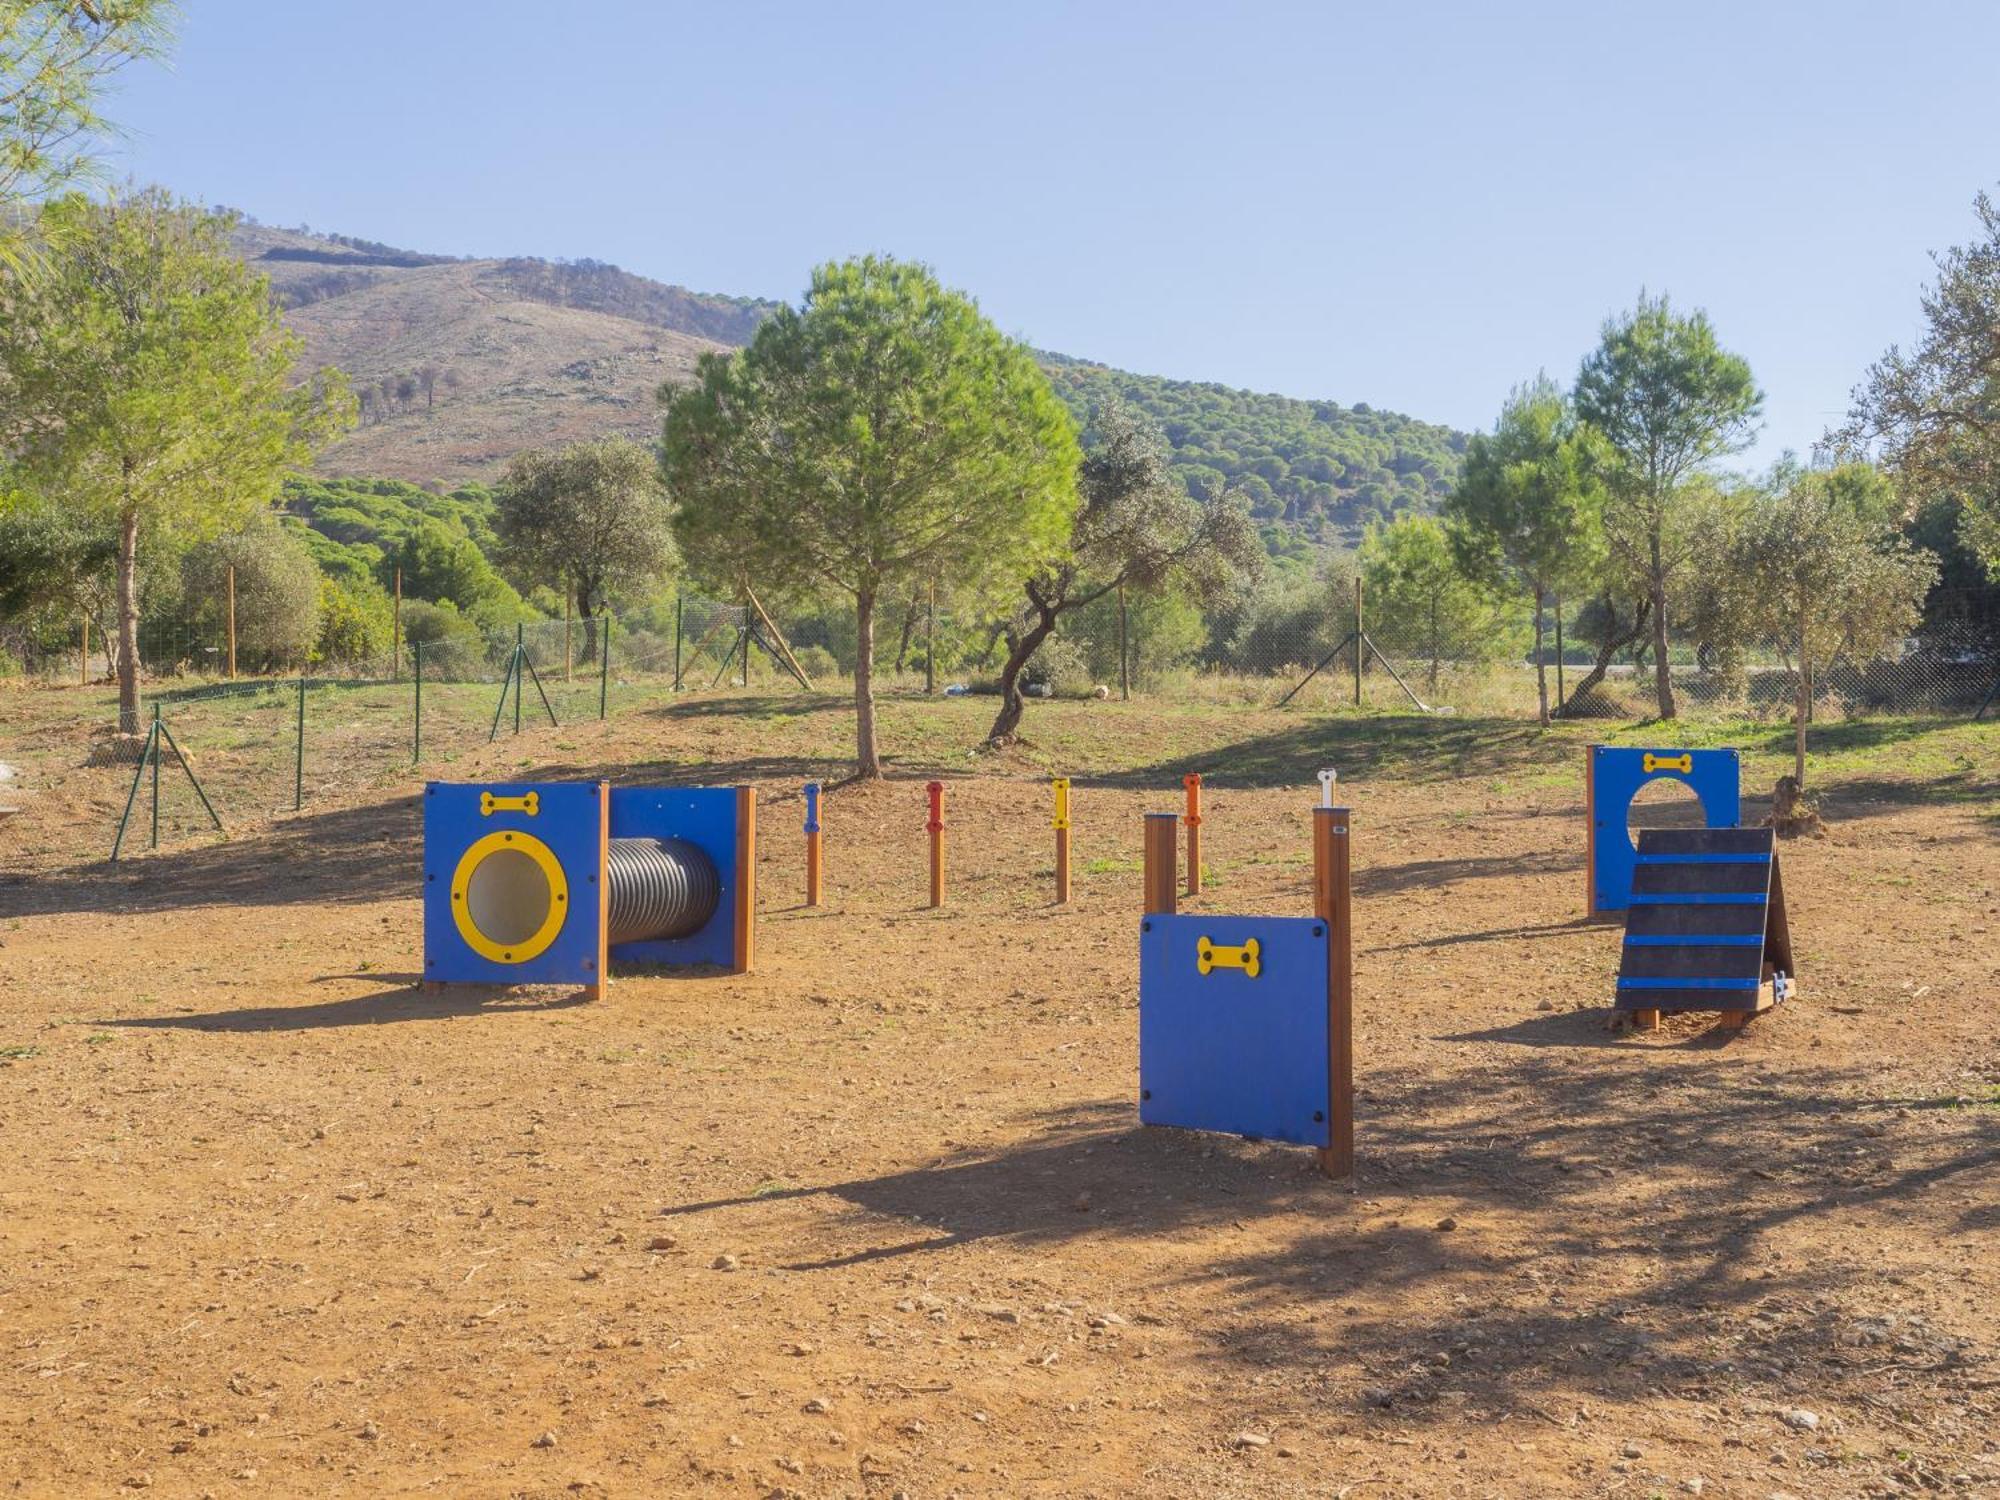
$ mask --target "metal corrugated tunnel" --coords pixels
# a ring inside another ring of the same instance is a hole
[[[704,850],[682,839],[616,838],[609,840],[607,864],[609,903],[608,941],[611,945],[686,937],[702,928],[713,916],[719,903],[720,882],[716,867]]]

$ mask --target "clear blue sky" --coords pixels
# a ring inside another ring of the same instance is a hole
[[[1567,382],[1607,315],[1646,287],[1709,310],[1727,344],[1748,356],[1770,399],[1757,462],[1816,439],[1873,357],[1915,331],[1928,251],[1970,238],[1972,195],[2000,179],[2000,8],[1988,3],[1333,4],[1011,3],[551,4],[544,0],[190,0],[174,67],[129,75],[112,109],[133,131],[113,170],[257,215],[436,252],[590,257],[703,290],[796,299],[814,262],[872,249],[927,260],[1009,331],[1043,346],[1141,371],[1381,406],[1469,428],[1489,425],[1509,386],[1544,367]]]

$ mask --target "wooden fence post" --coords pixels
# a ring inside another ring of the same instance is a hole
[[[1170,915],[1177,912],[1178,887],[1177,870],[1178,845],[1175,814],[1170,813],[1149,813],[1145,815],[1143,842],[1144,913]]]
[[[1320,1167],[1328,1177],[1351,1178],[1354,1168],[1353,1021],[1353,942],[1351,880],[1350,809],[1343,807],[1314,808],[1314,914],[1327,924],[1329,944],[1328,1024],[1329,1060],[1330,1144],[1320,1152]]]

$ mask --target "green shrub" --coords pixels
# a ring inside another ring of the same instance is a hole
[[[393,604],[388,595],[371,582],[338,583],[329,577],[321,580],[319,631],[313,654],[314,664],[335,667],[353,667],[386,662],[394,632]]]

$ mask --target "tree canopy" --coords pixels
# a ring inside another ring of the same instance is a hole
[[[174,7],[165,0],[0,0],[0,263],[17,262],[26,217],[17,213],[21,205],[78,184],[94,167],[92,150],[110,127],[98,111],[99,97],[108,78],[134,60],[161,56],[169,42]]]
[[[1457,561],[1468,574],[1497,582],[1509,574],[1531,593],[1535,615],[1537,685],[1540,722],[1549,723],[1549,701],[1542,645],[1543,607],[1549,594],[1594,576],[1601,551],[1601,492],[1588,433],[1577,425],[1572,406],[1546,374],[1512,392],[1491,434],[1475,435],[1469,445],[1460,482],[1444,502]]]
[[[1060,547],[1075,507],[1078,447],[1074,424],[1027,349],[1002,335],[963,293],[947,290],[924,266],[871,255],[817,269],[803,306],[773,314],[740,354],[702,356],[693,386],[664,388],[664,463],[682,550],[698,574],[730,593],[749,586],[814,593],[836,591],[855,601],[858,774],[881,775],[872,686],[876,605],[921,580],[970,589],[1022,574]]]
[[[551,585],[574,601],[578,614],[587,622],[585,658],[595,656],[596,618],[606,608],[611,592],[656,583],[670,570],[674,559],[669,515],[655,453],[627,439],[612,437],[554,450],[530,450],[514,457],[496,491],[495,529],[503,555],[518,579]]]
[[[1893,347],[1870,370],[1856,393],[1847,424],[1834,435],[1836,446],[1852,454],[1881,456],[1906,492],[1922,503],[1948,501],[1960,509],[1965,540],[1981,556],[1994,579],[2000,579],[2000,389],[2000,206],[1982,192],[1974,202],[1981,235],[1969,245],[1952,248],[1934,257],[1938,280],[1921,295],[1925,328],[1911,351]]]
[[[1714,461],[1747,445],[1763,402],[1746,360],[1722,348],[1705,313],[1677,314],[1666,296],[1650,297],[1642,292],[1633,310],[1606,321],[1598,348],[1583,360],[1573,396],[1578,413],[1604,439],[1610,455],[1605,530],[1607,542],[1644,583],[1651,603],[1658,710],[1663,719],[1676,714],[1668,648],[1669,597],[1694,553],[1677,504],[1683,482]]]
[[[228,248],[230,220],[152,188],[96,202],[72,194],[48,205],[41,218],[46,248],[33,275],[11,274],[0,292],[0,421],[29,493],[115,528],[119,541],[117,613],[121,723],[130,731],[137,725],[137,571],[141,528],[172,528],[189,537],[214,532],[276,497],[283,474],[305,461],[316,442],[352,420],[352,401],[338,372],[323,372],[295,386],[291,378],[301,340],[285,329],[264,285]]]

